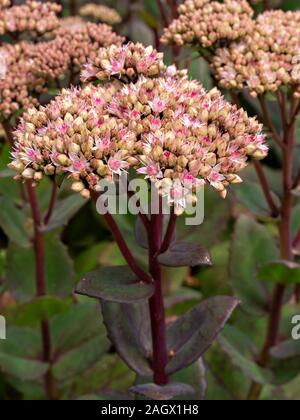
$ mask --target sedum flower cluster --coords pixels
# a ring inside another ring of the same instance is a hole
[[[246,0],[227,0],[221,1],[199,0],[186,0],[178,9],[179,17],[172,22],[169,27],[165,29],[162,42],[166,44],[174,43],[180,46],[187,45],[197,45],[206,48],[216,45],[225,40],[236,40],[242,37],[251,30],[253,23],[252,21],[253,11]]]
[[[107,47],[113,44],[120,45],[124,42],[125,38],[116,34],[111,27],[105,24],[98,24],[77,20],[79,19],[73,19],[63,22],[60,28],[55,31],[55,37],[65,39],[67,47],[66,51],[68,52],[70,59],[72,65],[78,67],[82,66],[90,60],[93,60],[97,55],[98,50],[102,47]]]
[[[162,40],[166,43],[174,43],[180,45],[195,45],[211,64],[213,72],[221,87],[228,89],[240,89],[247,88],[253,97],[268,92],[275,92],[286,85],[296,97],[300,97],[300,11],[269,10],[254,18],[252,9],[246,0],[224,0],[223,2],[203,0],[187,0],[179,8],[179,18],[174,20],[166,30]]]
[[[216,77],[220,80],[220,85],[228,89],[237,89],[248,88],[253,96],[257,96],[266,92],[274,92],[283,86],[288,86],[295,92],[296,96],[300,97],[300,11],[293,11],[286,12],[279,10],[266,12],[258,16],[255,22],[253,31],[244,37],[241,41],[232,43],[229,47],[218,49],[213,60],[213,66],[216,73]]]
[[[66,44],[63,39],[56,39],[51,41],[32,44],[25,42],[21,42],[14,45],[7,44],[0,49],[0,80],[0,113],[3,118],[8,118],[21,108],[26,108],[38,103],[37,96],[43,92],[47,91],[47,86],[48,82],[55,79],[66,72],[68,68],[69,57],[64,48]],[[47,55],[44,54],[47,49]]]
[[[5,9],[3,8],[7,8],[11,5],[11,1],[9,0],[0,0],[0,10]]]
[[[238,173],[245,168],[249,156],[260,159],[266,156],[267,151],[260,125],[255,118],[249,118],[246,112],[228,103],[217,89],[206,92],[200,83],[188,79],[185,71],[177,71],[174,66],[165,67],[162,56],[150,47],[146,49],[139,44],[131,44],[121,47],[112,47],[100,50],[98,58],[89,65],[101,70],[93,75],[98,85],[89,84],[81,89],[65,90],[46,107],[32,108],[26,112],[15,134],[15,145],[11,167],[18,172],[16,179],[40,181],[44,175],[66,174],[71,178],[73,190],[79,192],[85,197],[89,197],[91,191],[98,191],[100,179],[112,180],[131,168],[140,176],[154,183],[164,195],[167,191],[169,202],[178,205],[178,196],[182,197],[182,189],[189,185],[193,194],[201,185],[209,184],[225,198],[228,185],[241,182]],[[181,200],[179,204],[183,209],[186,203]],[[136,64],[145,63],[140,69]]]
[[[166,67],[163,61],[163,53],[159,53],[151,47],[146,48],[141,44],[136,44],[131,43],[120,48],[118,45],[112,45],[106,49],[100,49],[97,54],[94,60],[86,65],[82,74],[82,80],[85,81],[99,80],[103,81],[114,77],[127,83],[136,81],[140,75],[148,77],[158,76],[166,71]]]
[[[121,17],[118,12],[114,9],[106,6],[93,3],[87,3],[80,8],[79,11],[80,16],[87,17],[91,17],[100,22],[106,23],[110,25],[115,25],[121,22]]]
[[[0,4],[0,35],[3,35],[7,33],[18,33],[29,32],[31,36],[39,36],[51,32],[59,26],[59,21],[56,14],[61,11],[61,6],[55,3],[49,2],[44,3],[32,0],[27,0],[25,4],[9,7],[10,3],[4,0],[2,7]]]

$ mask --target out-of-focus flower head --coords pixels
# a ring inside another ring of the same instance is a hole
[[[11,1],[9,0],[0,0],[0,10],[3,9],[7,8],[11,5]]]
[[[59,28],[66,28],[73,29],[77,26],[79,29],[80,25],[84,25],[85,21],[79,16],[68,16],[60,18],[59,24],[60,22]]]
[[[165,29],[162,39],[162,43],[169,44],[174,43],[180,46],[187,45],[194,45],[205,48],[216,46],[224,40],[229,41],[237,40],[250,32],[253,24],[252,17],[254,12],[246,0],[226,0],[222,1],[198,0],[186,0],[178,9],[179,17],[172,22],[169,27]]]
[[[107,46],[111,44],[119,44],[123,43],[123,38],[114,33],[108,25],[99,25],[82,21],[68,24],[55,31],[55,38],[48,41],[33,43],[22,41],[13,45],[5,44],[0,50],[0,116],[8,118],[17,111],[38,104],[38,98],[41,93],[47,91],[49,83],[67,74],[70,68],[75,75],[79,73],[81,65],[96,56],[100,47]]]
[[[7,71],[7,69],[8,53],[5,49],[1,48],[0,51],[0,80],[5,78]]]
[[[97,24],[77,19],[75,20],[63,20],[61,27],[55,31],[55,36],[62,38],[68,43],[68,53],[69,53],[72,65],[77,66],[81,66],[89,61],[94,59],[97,55],[98,50],[102,47],[107,47],[113,44],[120,45],[124,42],[124,38],[116,34],[111,27],[105,24]]]
[[[30,32],[31,37],[44,35],[56,29],[59,25],[59,21],[57,15],[61,10],[61,6],[55,3],[49,2],[44,3],[32,0],[27,0],[25,4],[21,5],[17,5],[1,9],[0,6],[0,35],[3,35],[7,33],[17,33]]]
[[[37,97],[41,93],[47,90],[47,83],[66,73],[69,61],[69,57],[65,47],[65,40],[57,38],[51,41],[32,44],[25,42],[21,42],[14,45],[6,44],[0,49],[0,113],[2,117],[8,118],[14,113],[22,108],[27,108],[38,103]]]
[[[118,12],[114,9],[106,6],[93,3],[88,3],[84,5],[79,9],[79,14],[84,17],[91,17],[96,20],[110,25],[114,25],[120,23],[122,19]]]
[[[288,86],[294,90],[296,96],[300,96],[300,11],[294,11],[284,12],[280,10],[266,12],[258,16],[252,33],[244,37],[241,41],[232,43],[229,47],[218,49],[213,60],[213,67],[216,73],[216,77],[220,80],[220,85],[228,89],[239,89],[248,88],[253,96],[269,92],[277,91],[281,86]]]
[[[246,112],[228,103],[216,88],[207,93],[199,82],[189,80],[185,72],[177,71],[175,67],[162,67],[162,56],[156,57],[155,71],[148,74],[143,66],[139,71],[133,54],[139,50],[139,60],[148,59],[152,50],[131,44],[125,48],[107,48],[107,63],[112,51],[114,59],[126,50],[126,56],[113,82],[109,81],[111,70],[100,78],[107,82],[96,86],[88,85],[82,89],[65,91],[45,108],[27,110],[15,135],[16,142],[11,167],[18,172],[17,178],[38,181],[45,175],[64,173],[72,178],[72,189],[88,198],[90,190],[99,190],[98,181],[103,178],[110,180],[130,167],[136,170],[137,175],[142,176],[154,183],[163,195],[167,194],[169,203],[178,208],[185,207],[187,200],[192,200],[197,189],[207,183],[217,190],[224,198],[229,184],[242,182],[238,174],[247,164],[248,156],[259,159],[266,156],[267,150],[261,130],[262,126],[253,118],[249,118]],[[134,70],[130,78],[123,78],[129,68]],[[190,191],[188,195],[180,198],[180,194],[185,190]]]
[[[118,78],[125,82],[135,81],[139,75],[150,77],[158,76],[164,72],[165,72],[166,67],[163,61],[163,53],[159,53],[151,46],[145,48],[141,43],[130,43],[121,47],[117,45],[112,45],[108,48],[104,48],[100,49],[94,59],[90,60],[82,75],[83,81],[99,80],[104,81],[112,78]]]

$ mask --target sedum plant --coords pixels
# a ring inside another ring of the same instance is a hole
[[[136,383],[131,391],[144,397],[155,399],[169,399],[183,395],[204,396],[200,388],[201,358],[222,329],[238,304],[235,297],[215,297],[200,303],[166,326],[164,307],[162,267],[202,266],[211,265],[209,253],[199,245],[181,242],[176,239],[176,223],[189,204],[197,202],[197,193],[205,184],[210,185],[225,199],[229,185],[242,182],[238,173],[247,166],[249,158],[263,159],[268,153],[261,125],[256,118],[250,118],[244,110],[228,103],[217,89],[207,92],[198,81],[188,79],[186,71],[178,71],[175,66],[166,67],[162,54],[151,48],[131,43],[127,45],[104,48],[83,68],[82,79],[87,83],[83,88],[63,90],[48,106],[32,108],[25,112],[14,136],[13,162],[8,166],[17,172],[16,179],[22,181],[31,193],[44,177],[65,177],[70,180],[72,191],[103,204],[102,180],[120,185],[125,171],[133,178],[146,179],[147,191],[154,187],[158,197],[157,212],[151,206],[140,210],[137,216],[135,235],[138,244],[148,251],[148,266],[142,266],[130,249],[112,213],[107,210],[104,217],[128,266],[104,267],[85,275],[76,288],[76,292],[100,300],[104,322],[110,339],[120,356],[137,375]],[[170,208],[170,214],[167,218],[163,210],[164,200]],[[44,256],[40,254],[37,263],[42,271]],[[131,194],[126,183],[125,191]]]
[[[299,67],[300,36],[299,31],[299,11],[269,10],[255,16],[246,1],[209,2],[188,0],[178,8],[179,15],[165,31],[162,39],[164,43],[193,46],[210,65],[213,80],[228,94],[237,106],[247,106],[256,112],[273,142],[272,153],[276,156],[282,169],[280,173],[275,172],[278,182],[272,182],[272,177],[268,176],[267,169],[258,162],[253,162],[258,183],[249,188],[240,189],[237,196],[247,209],[251,211],[262,225],[244,216],[238,221],[232,244],[231,267],[234,287],[239,297],[243,299],[246,311],[256,317],[267,316],[267,325],[262,350],[245,355],[240,349],[242,345],[240,331],[231,332],[222,342],[222,347],[235,366],[239,367],[252,382],[248,396],[249,399],[260,399],[265,385],[286,384],[299,374],[299,349],[290,338],[291,329],[283,330],[284,323],[291,323],[292,316],[285,317],[284,303],[291,302],[296,309],[300,298],[299,263],[299,206],[298,201],[300,181],[299,154],[299,140],[297,136],[297,127],[300,108],[299,97],[300,76]],[[237,257],[241,258],[240,242],[249,232],[255,232],[255,238],[248,244],[253,250],[257,250],[257,240],[262,243],[273,242],[272,249],[260,255],[254,255],[251,263],[248,251],[243,256],[245,261],[252,272],[246,276],[233,261]],[[244,276],[247,285],[243,286],[237,272]],[[263,2],[267,10],[271,8],[273,2]],[[213,24],[207,25],[212,15]]]
[[[87,17],[91,17],[95,19],[100,22],[106,23],[110,25],[116,25],[120,23],[121,23],[122,19],[120,15],[117,10],[108,7],[104,5],[101,5],[93,3],[88,3],[79,8],[79,15],[86,18]]]

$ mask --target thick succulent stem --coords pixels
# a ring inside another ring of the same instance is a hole
[[[169,248],[172,242],[174,234],[176,228],[176,224],[178,216],[173,211],[170,216],[170,218],[166,233],[165,237],[162,243],[159,253],[161,254],[167,251]]]
[[[155,294],[150,298],[149,303],[151,323],[153,348],[152,361],[152,366],[154,374],[153,379],[156,384],[160,385],[164,385],[168,383],[168,377],[166,373],[166,367],[168,360],[168,355],[166,337],[166,330],[164,309],[162,285],[162,274],[160,265],[157,259],[162,243],[162,214],[160,214],[151,216],[151,232],[149,238],[149,271],[154,281],[155,287]]]
[[[123,238],[122,234],[119,229],[117,224],[111,214],[108,213],[103,216],[108,225],[119,248],[124,258],[131,269],[137,276],[139,280],[148,283],[152,282],[151,277],[145,272],[141,269],[126,243],[125,239]]]
[[[56,181],[53,181],[52,188],[51,196],[49,206],[46,214],[44,220],[44,224],[47,225],[50,221],[54,211],[57,199],[57,194],[58,188],[55,182]]]
[[[271,213],[272,217],[277,217],[279,214],[279,210],[276,205],[273,198],[270,187],[262,166],[260,162],[256,160],[254,160],[254,166],[256,170],[265,198],[269,206]]]
[[[78,1],[76,0],[70,0],[69,5],[70,13],[72,16],[76,16],[78,13]]]

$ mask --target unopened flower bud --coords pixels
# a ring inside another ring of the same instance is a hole
[[[85,188],[84,184],[81,182],[74,182],[71,186],[72,191],[81,193]]]
[[[22,173],[22,177],[26,179],[30,179],[29,180],[34,178],[35,172],[34,170],[30,168],[26,168]]]

